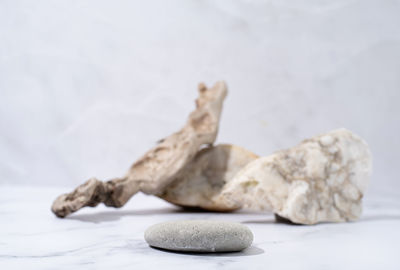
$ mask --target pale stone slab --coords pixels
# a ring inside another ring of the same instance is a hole
[[[368,185],[372,166],[370,149],[365,141],[358,136],[346,129],[338,129],[325,134],[313,137],[292,148],[279,151],[269,156],[260,158],[249,163],[224,187],[218,200],[220,204],[233,209],[240,207],[261,210],[270,210],[282,217],[286,218],[295,223],[306,224],[313,224],[321,222],[340,222],[357,220],[360,216],[362,211],[362,199]]]

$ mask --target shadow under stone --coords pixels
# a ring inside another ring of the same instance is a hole
[[[213,257],[229,257],[248,256],[252,256],[259,255],[264,253],[264,250],[260,248],[253,246],[251,246],[241,251],[237,252],[190,252],[180,251],[170,250],[152,246],[150,246],[152,249],[157,250],[168,253],[186,256],[190,255],[194,256]]]
[[[274,214],[275,218],[271,218],[263,220],[250,220],[241,222],[241,223],[248,224],[282,224],[300,226],[304,224],[302,224],[294,223],[288,219],[280,216],[276,214]]]

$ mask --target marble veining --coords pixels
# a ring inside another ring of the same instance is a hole
[[[339,224],[326,223],[310,226],[293,225],[275,222],[272,213],[249,212],[241,211],[234,213],[186,212],[159,199],[140,194],[134,198],[122,209],[107,209],[103,206],[95,208],[87,208],[64,219],[57,219],[50,211],[51,200],[64,189],[57,188],[19,187],[7,187],[1,186],[2,196],[0,200],[0,269],[133,269],[187,269],[189,264],[191,269],[244,269],[250,267],[254,269],[340,269],[399,269],[398,252],[400,248],[400,192],[391,189],[377,191],[366,195],[364,213],[359,221]],[[252,246],[242,252],[221,254],[184,254],[162,251],[149,247],[144,240],[143,234],[148,226],[160,222],[180,219],[215,219],[240,222],[248,226],[254,234],[254,241]]]

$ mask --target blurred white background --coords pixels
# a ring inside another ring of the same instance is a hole
[[[375,160],[371,191],[389,185],[400,187],[397,170],[400,154],[399,134],[400,62],[400,1],[381,0],[295,1],[274,0],[268,1],[166,1],[162,0],[140,1],[31,1],[1,0],[0,6],[0,185],[53,185],[73,187],[94,176],[104,180],[125,174],[130,165],[158,140],[181,128],[194,105],[199,81],[211,85],[222,78],[228,83],[229,93],[225,103],[218,141],[237,144],[263,155],[297,144],[301,139],[341,127],[346,127],[364,138],[370,145]]]

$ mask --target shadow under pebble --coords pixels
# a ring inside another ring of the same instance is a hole
[[[229,257],[248,256],[252,256],[259,255],[264,253],[264,250],[260,248],[253,246],[251,246],[242,251],[238,252],[214,252],[216,253],[210,252],[199,252],[201,253],[196,252],[192,252],[176,251],[164,249],[156,247],[150,246],[152,249],[157,250],[168,253],[182,255],[202,256],[209,257]]]

